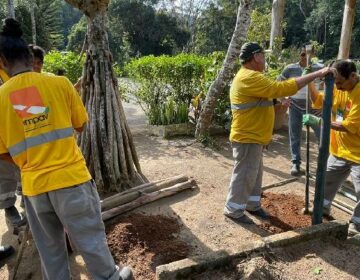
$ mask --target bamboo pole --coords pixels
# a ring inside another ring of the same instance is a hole
[[[298,178],[292,178],[284,180],[283,180],[276,183],[269,184],[262,187],[262,188],[260,189],[265,190],[281,186],[294,182],[298,180]]]
[[[173,195],[184,190],[192,188],[194,185],[194,180],[188,180],[190,181],[180,183],[170,187],[153,192],[149,193],[144,193],[138,198],[130,202],[111,209],[102,213],[102,218],[104,222],[114,217],[143,205],[147,204],[160,199],[166,197]]]

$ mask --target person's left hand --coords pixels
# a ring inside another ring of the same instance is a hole
[[[305,114],[303,115],[303,119],[302,121],[304,125],[312,126],[315,125],[320,125],[321,121],[321,118],[311,114]]]

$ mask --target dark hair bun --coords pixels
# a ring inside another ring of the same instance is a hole
[[[20,23],[14,19],[12,18],[8,18],[4,20],[4,23],[2,29],[1,35],[6,36],[21,37],[23,34],[22,29],[21,31]]]

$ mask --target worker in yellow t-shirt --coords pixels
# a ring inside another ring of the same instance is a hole
[[[19,213],[19,212],[15,206],[16,198],[16,191],[20,183],[20,173],[18,167],[12,163],[4,160],[0,160],[0,209],[4,209],[5,213],[6,224],[8,225],[9,229],[15,230],[20,227],[26,224],[26,217]],[[0,61],[0,88],[9,78],[3,67],[1,60]]]
[[[272,99],[293,95],[301,88],[316,78],[324,76],[330,69],[325,69],[300,77],[292,78],[285,81],[274,81],[267,78],[263,73],[265,66],[265,56],[262,47],[256,43],[245,43],[241,48],[240,54],[241,68],[234,78],[230,91],[230,97],[232,113],[233,118],[231,128],[230,139],[232,146],[235,163],[224,210],[225,215],[239,222],[250,224],[254,222],[243,212],[246,210],[250,213],[262,218],[268,218],[268,214],[261,208],[260,198],[262,181],[263,167],[262,154],[264,146],[268,145],[271,139],[274,123],[274,109]]]
[[[349,60],[342,60],[335,63],[333,67],[336,69],[335,85],[333,97],[330,143],[330,155],[328,159],[325,181],[324,206],[324,215],[330,215],[330,210],[331,204],[339,188],[350,174],[354,184],[358,202],[354,210],[349,228],[349,234],[352,235],[360,233],[360,135],[360,84],[355,63]],[[313,107],[318,108],[322,107],[324,95],[319,93],[312,83],[310,89],[313,102]],[[321,122],[321,118],[311,115],[304,115],[304,124],[312,124]]]
[[[0,158],[14,161],[21,171],[24,200],[28,220],[41,260],[44,279],[71,279],[66,247],[64,229],[65,229],[72,243],[82,256],[93,279],[133,279],[130,268],[126,267],[120,268],[115,264],[108,247],[100,210],[100,203],[96,188],[74,136],[74,131],[81,132],[89,117],[79,96],[69,80],[65,77],[44,75],[32,71],[32,55],[22,36],[20,25],[16,20],[10,18],[5,21],[0,37],[0,56],[11,78],[0,88],[0,119]]]

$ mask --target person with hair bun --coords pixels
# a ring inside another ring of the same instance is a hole
[[[18,167],[12,163],[4,160],[0,160],[0,209],[4,209],[5,213],[5,219],[7,224],[10,229],[16,230],[26,224],[26,217],[19,213],[19,212],[15,206],[16,198],[16,191],[20,183],[20,175]],[[9,78],[8,74],[5,71],[2,62],[0,58],[0,86],[4,84]]]
[[[86,166],[84,158],[75,140],[74,131],[81,132],[88,119],[83,103],[70,81],[65,77],[44,75],[32,71],[32,56],[27,44],[23,39],[19,23],[13,19],[6,19],[0,34],[0,57],[10,78],[0,89],[0,158],[12,161],[20,168],[25,206],[29,225],[41,259],[43,279],[67,280],[71,278],[64,232],[66,231],[73,245],[82,256],[92,279],[98,280],[103,279],[115,280],[122,279],[133,279],[130,267],[120,267],[115,264],[108,247],[101,214],[100,202],[96,187]]]

